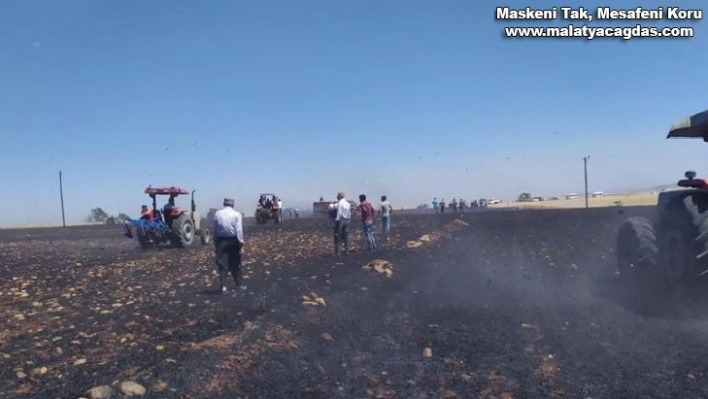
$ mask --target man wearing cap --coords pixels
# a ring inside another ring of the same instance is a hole
[[[234,210],[234,198],[225,198],[223,202],[223,208],[215,213],[212,227],[216,256],[216,261],[219,271],[219,283],[221,292],[226,293],[225,281],[228,273],[230,271],[237,288],[239,286],[239,282],[241,263],[241,257],[244,240],[242,225],[242,214]]]
[[[344,193],[340,192],[337,196],[336,212],[334,220],[334,234],[335,254],[339,254],[339,250],[342,243],[344,243],[345,253],[349,253],[349,238],[348,240],[349,225],[351,217],[351,205],[345,198]]]

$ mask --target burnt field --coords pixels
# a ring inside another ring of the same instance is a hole
[[[127,392],[155,398],[535,398],[704,397],[708,395],[706,317],[662,299],[644,296],[612,279],[615,233],[624,216],[652,213],[652,209],[635,208],[621,215],[614,209],[496,212],[459,215],[394,215],[391,238],[374,254],[363,251],[358,224],[352,224],[354,252],[343,256],[332,256],[331,224],[325,219],[288,220],[282,225],[246,226],[244,289],[221,295],[212,294],[216,277],[211,246],[188,249],[139,250],[137,242],[124,238],[119,227],[88,227],[0,231],[0,381],[2,398],[27,397],[60,398],[127,396]],[[374,268],[362,268],[378,258]]]

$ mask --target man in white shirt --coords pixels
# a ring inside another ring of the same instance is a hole
[[[216,261],[219,271],[219,278],[220,292],[226,293],[225,281],[228,273],[230,271],[237,288],[239,283],[242,250],[244,242],[242,223],[243,215],[234,209],[234,198],[225,198],[223,202],[223,208],[215,213],[212,227],[216,256]]]
[[[345,253],[349,253],[349,239],[348,235],[349,231],[349,226],[351,218],[351,205],[346,199],[344,193],[341,192],[337,194],[336,215],[334,225],[334,234],[335,254],[339,254],[340,245],[344,243]]]
[[[393,209],[390,202],[387,200],[387,196],[383,195],[381,198],[380,210],[382,218],[382,234],[385,240],[387,238],[390,230],[390,216]]]

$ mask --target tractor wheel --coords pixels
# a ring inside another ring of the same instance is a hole
[[[660,262],[668,280],[674,286],[680,286],[694,283],[701,274],[708,269],[708,197],[699,192],[675,198],[667,204],[665,212],[660,222],[658,241],[659,245]]]
[[[616,253],[617,257],[617,267],[621,278],[626,279],[629,283],[638,278],[645,278],[657,272],[658,256],[657,238],[653,225],[649,219],[633,217],[626,220],[621,226],[618,232]]]
[[[187,213],[184,213],[173,221],[171,226],[174,244],[179,247],[184,248],[192,246],[195,240],[195,227],[193,221]]]
[[[145,231],[142,227],[138,227],[137,229],[136,227],[136,237],[139,244],[142,249],[150,249],[154,247],[154,244]]]
[[[200,238],[201,242],[203,245],[207,245],[211,243],[212,241],[212,234],[209,228],[203,228],[200,233]]]

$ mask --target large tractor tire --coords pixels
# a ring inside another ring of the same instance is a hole
[[[201,242],[203,245],[207,245],[212,243],[212,233],[210,229],[205,227],[201,230],[200,234],[200,238]]]
[[[618,232],[616,253],[617,259],[617,268],[622,279],[632,283],[637,279],[642,279],[652,277],[656,277],[658,270],[658,253],[657,238],[655,230],[650,220],[643,218],[632,217],[626,220],[621,226]]]
[[[171,226],[173,238],[173,242],[177,247],[186,248],[194,245],[196,233],[193,221],[187,213],[184,213],[173,221]]]
[[[704,271],[708,270],[708,195],[701,192],[695,192],[680,196],[673,199],[668,203],[660,221],[658,241],[659,247],[660,261],[669,283],[674,286],[684,286],[694,284]]]

